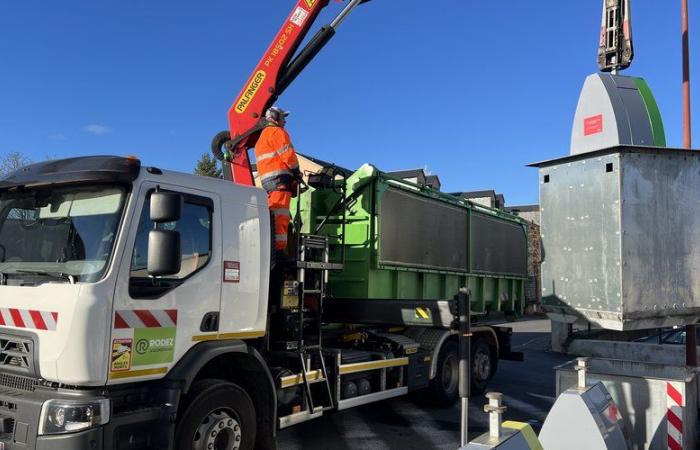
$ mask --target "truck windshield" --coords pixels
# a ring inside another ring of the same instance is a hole
[[[125,189],[113,186],[74,186],[68,187],[33,189],[16,192],[0,191],[0,280],[22,279],[22,284],[40,284],[46,282],[94,282],[100,279],[105,271],[112,252],[124,202]]]

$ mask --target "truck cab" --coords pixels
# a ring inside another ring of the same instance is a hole
[[[102,428],[119,409],[105,388],[163,378],[195,343],[225,339],[252,339],[265,335],[269,270],[270,228],[265,192],[209,178],[145,168],[135,158],[91,157],[35,164],[17,172],[0,182],[0,396],[0,442],[3,448],[95,448],[88,443],[101,441]],[[178,233],[180,265],[178,272],[155,278],[148,274],[149,239],[154,229]],[[157,223],[151,221],[150,201],[155,192],[178,193],[182,203],[179,220]]]

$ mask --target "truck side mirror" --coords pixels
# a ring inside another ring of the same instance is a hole
[[[159,191],[151,193],[150,202],[150,221],[157,223],[164,223],[176,221],[180,219],[181,215],[183,200],[182,196],[176,193]]]
[[[148,237],[148,247],[147,270],[149,275],[155,277],[160,276],[173,275],[180,272],[182,255],[181,250],[180,233],[176,231],[155,229],[150,231]]]

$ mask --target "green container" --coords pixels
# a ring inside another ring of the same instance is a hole
[[[519,218],[501,211],[483,207],[450,195],[388,176],[369,165],[365,165],[347,179],[346,207],[338,206],[343,196],[339,181],[335,189],[310,189],[299,198],[302,232],[330,236],[332,260],[344,263],[344,271],[330,273],[329,297],[340,299],[442,300],[452,298],[462,286],[472,291],[472,309],[475,314],[493,312],[521,313],[524,301],[524,287],[527,276],[527,224]],[[342,249],[343,221],[345,225],[344,253]]]

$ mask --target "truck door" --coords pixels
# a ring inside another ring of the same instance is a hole
[[[182,194],[184,201],[181,217],[178,221],[159,225],[163,228],[180,232],[182,255],[180,272],[175,275],[154,279],[147,274],[148,232],[154,228],[150,218],[150,196],[157,186],[153,183],[144,183],[135,199],[136,206],[131,215],[125,248],[119,267],[120,274],[116,289],[112,324],[111,359],[108,378],[110,383],[129,382],[137,380],[162,377],[169,369],[193,344],[192,337],[201,332],[205,316],[218,314],[220,308],[221,278],[221,228],[220,201],[217,195],[158,183],[161,189]]]

